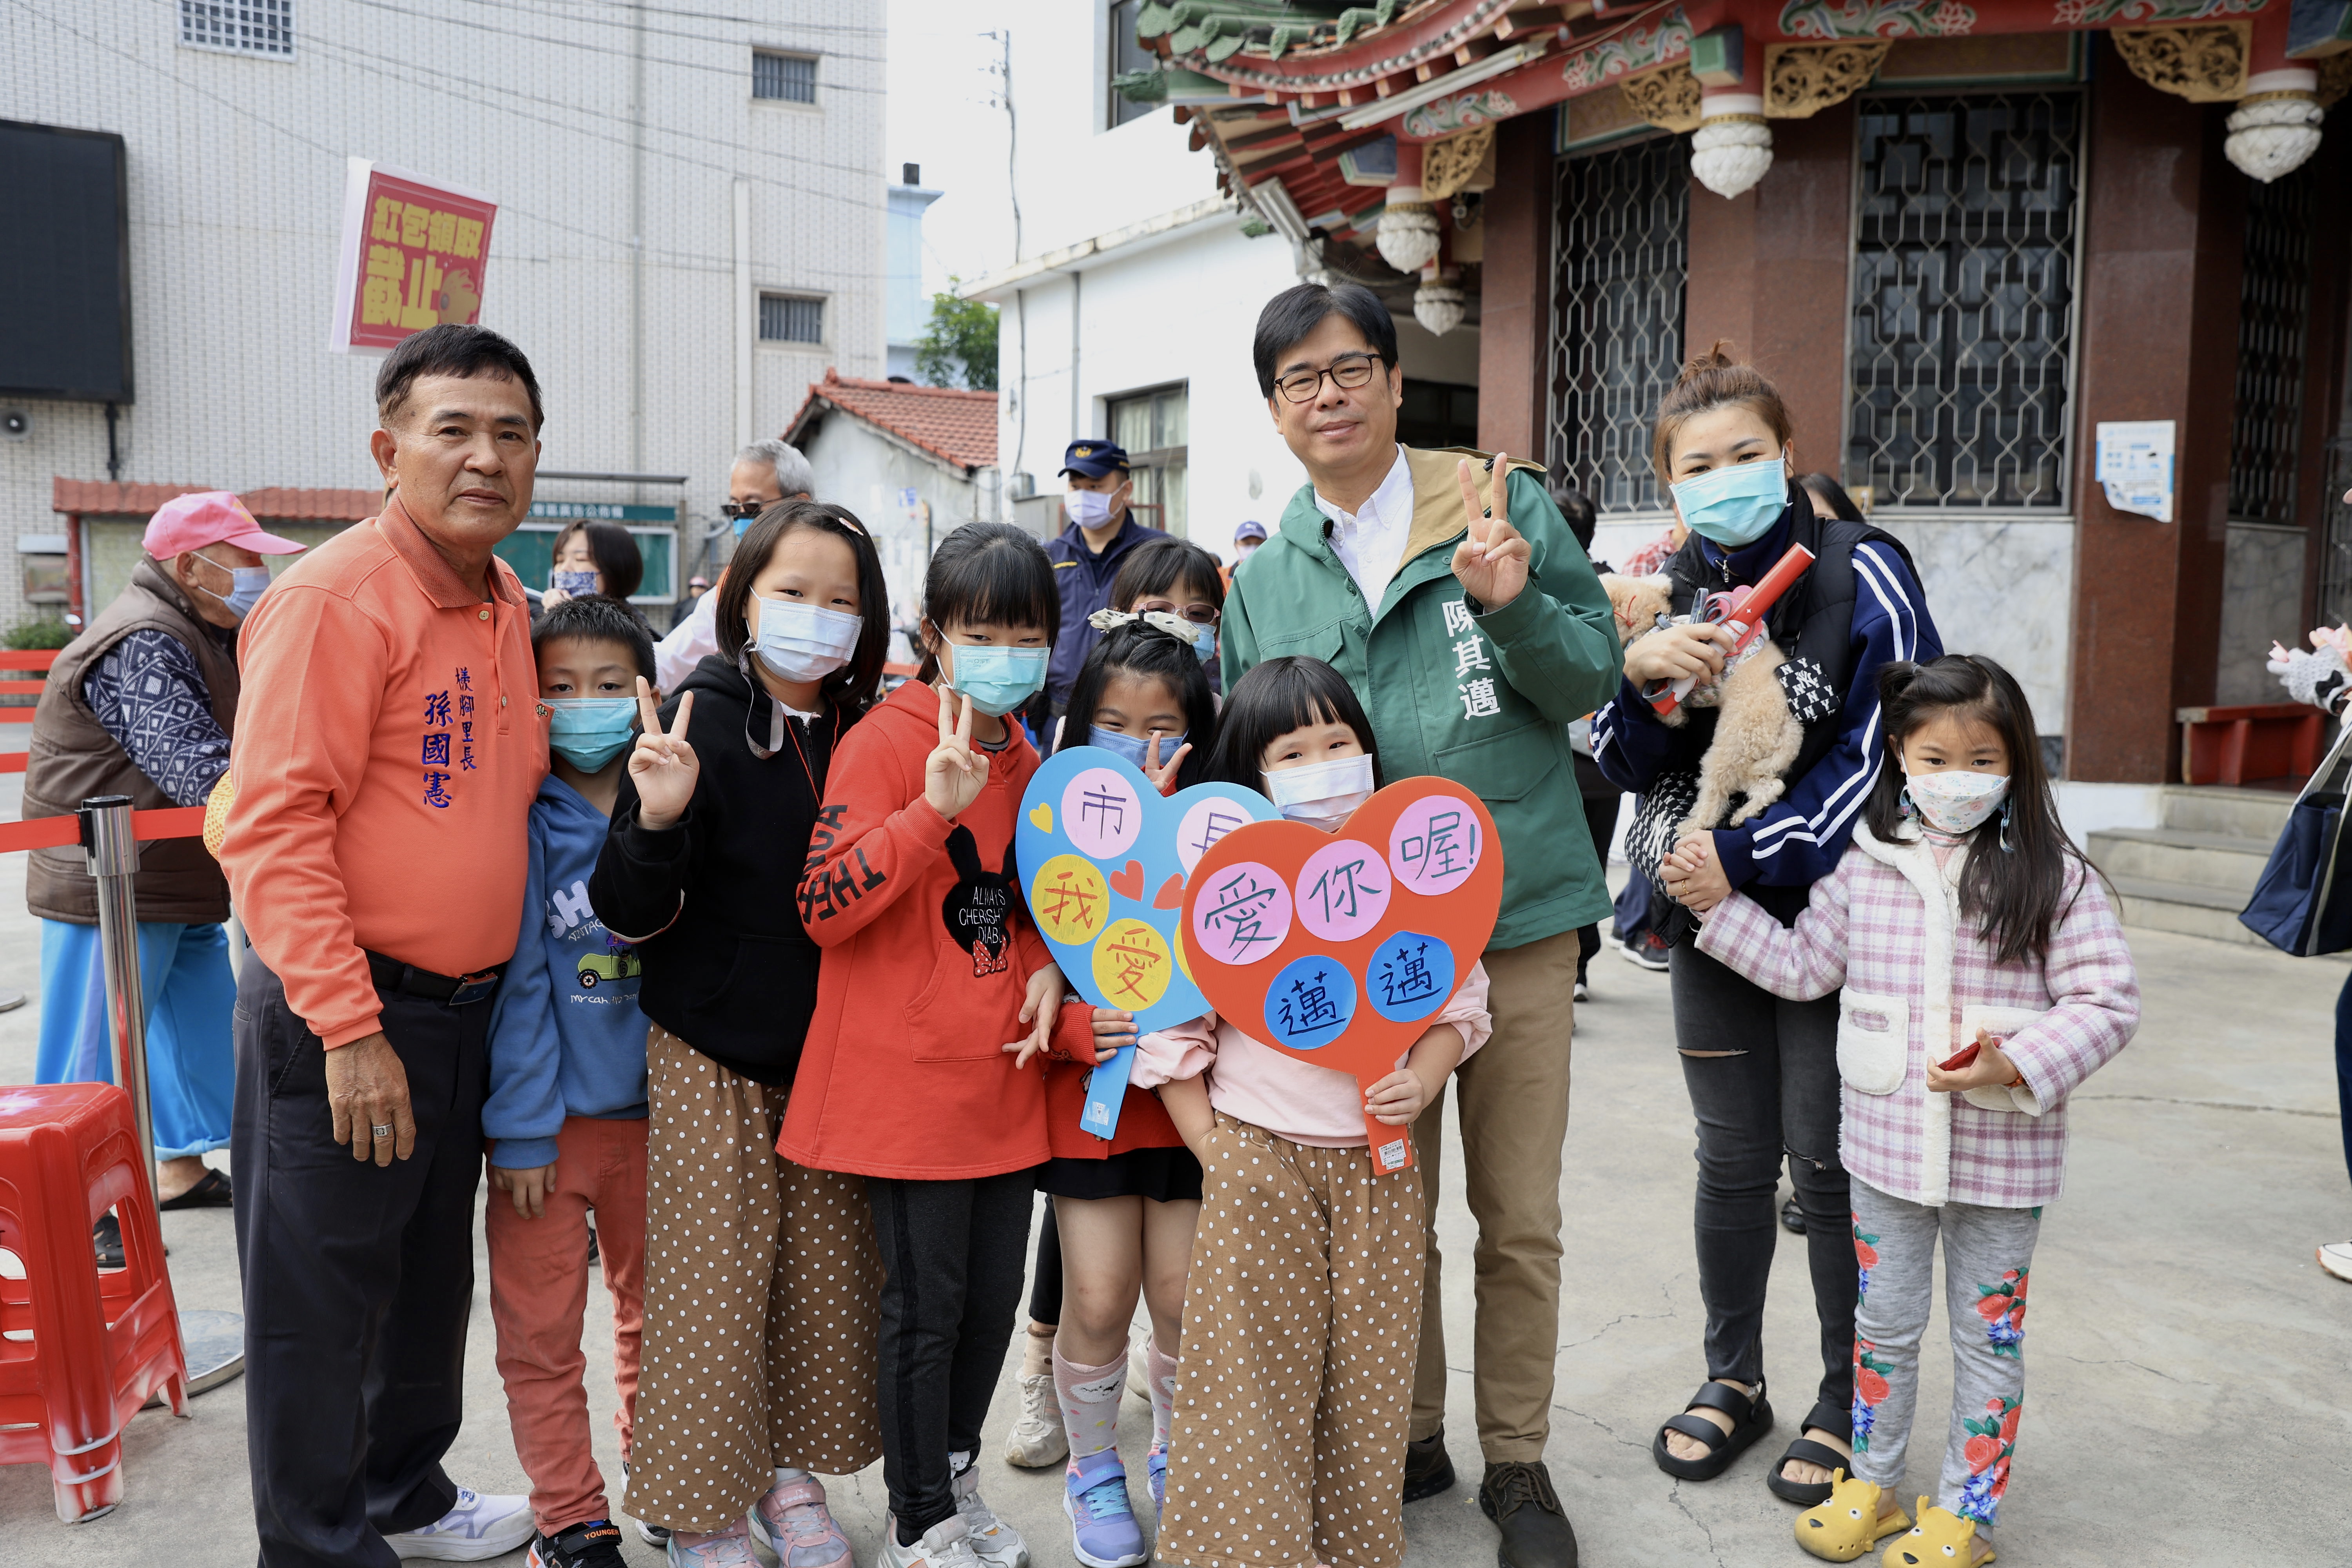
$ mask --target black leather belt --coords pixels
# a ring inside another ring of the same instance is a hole
[[[492,996],[502,976],[503,963],[467,976],[452,977],[424,970],[368,950],[365,953],[375,985],[382,991],[395,991],[422,997],[450,1007],[463,1006]]]

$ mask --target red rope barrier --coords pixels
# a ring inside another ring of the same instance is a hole
[[[79,843],[79,817],[68,815],[0,825],[0,853],[75,845]],[[132,817],[134,835],[142,842],[202,836],[206,808],[193,806],[133,811]]]

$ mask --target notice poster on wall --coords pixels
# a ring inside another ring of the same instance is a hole
[[[2110,507],[2170,523],[2174,519],[2175,422],[2164,420],[2096,423],[2096,475]]]
[[[349,160],[334,314],[330,325],[330,353],[384,354],[414,332],[438,323],[475,324],[478,320],[496,203],[479,193],[356,157]]]

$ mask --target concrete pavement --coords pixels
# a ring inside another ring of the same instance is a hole
[[[2156,933],[2134,933],[2148,1015],[2137,1042],[2077,1096],[2069,1195],[2049,1210],[2036,1267],[2027,1358],[2031,1379],[2016,1470],[1999,1535],[2004,1562],[2140,1568],[2238,1562],[2253,1547],[2282,1563],[2342,1562],[2352,1429],[2352,1291],[2315,1268],[2313,1245],[2352,1235],[2330,1054],[2334,1003],[2347,966]],[[1706,1486],[1672,1482],[1649,1459],[1651,1433],[1702,1378],[1691,1235],[1691,1121],[1669,1039],[1665,981],[1609,955],[1594,961],[1596,998],[1579,1016],[1574,1108],[1563,1182],[1566,1262],[1550,1466],[1592,1566],[1809,1563],[1790,1542],[1794,1511],[1764,1490],[1772,1438]],[[44,1470],[0,1466],[0,1562],[210,1568],[254,1562],[241,1382],[196,1399],[191,1420],[142,1412],[126,1434],[127,1501],[110,1518],[70,1529],[55,1521]],[[1452,1450],[1464,1484],[1405,1515],[1415,1568],[1467,1568],[1493,1562],[1495,1535],[1474,1502],[1478,1467],[1470,1386],[1472,1224],[1454,1186],[1444,1194]],[[493,1362],[485,1272],[478,1265],[466,1426],[448,1461],[453,1476],[485,1491],[523,1491]],[[1016,1402],[1009,1366],[990,1421],[984,1494],[1031,1541],[1038,1568],[1071,1564],[1057,1474],[1012,1470],[995,1454]],[[1801,1246],[1783,1246],[1776,1261],[1766,1352],[1787,1425],[1809,1405],[1811,1316]],[[183,1307],[239,1307],[229,1215],[214,1211],[163,1216]],[[37,940],[13,868],[0,874],[0,984],[38,991]],[[1930,1331],[1911,1489],[1932,1487],[1949,1376]],[[861,1563],[877,1548],[885,1504],[878,1469],[831,1484]],[[0,1083],[30,1079],[38,1002],[0,1018]],[[587,1326],[592,1408],[611,1410],[607,1312],[593,1295]],[[1129,1401],[1122,1442],[1139,1462],[1149,1411]],[[599,1419],[598,1446],[617,1500],[619,1460],[608,1421]],[[631,1563],[660,1561],[629,1535]],[[16,816],[10,778],[0,818]]]

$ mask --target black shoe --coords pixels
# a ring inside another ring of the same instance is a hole
[[[218,1171],[207,1169],[198,1180],[177,1196],[158,1203],[159,1210],[171,1211],[209,1207],[228,1207],[233,1205],[233,1190],[230,1179]]]
[[[588,1226],[589,1235],[587,1252],[587,1263],[593,1268],[600,1262],[600,1247],[597,1228],[592,1221]]]
[[[118,1217],[110,1213],[101,1216],[93,1228],[93,1240],[97,1268],[102,1271],[121,1270],[128,1267]]]
[[[1443,1428],[1427,1439],[1408,1442],[1404,1465],[1402,1501],[1409,1503],[1443,1493],[1455,1485],[1456,1476],[1445,1446]]]
[[[526,1556],[527,1568],[626,1568],[620,1550],[621,1531],[610,1520],[599,1520],[570,1527],[551,1539],[542,1533],[534,1535]]]
[[[1793,1195],[1784,1201],[1780,1212],[1780,1222],[1784,1229],[1794,1235],[1801,1236],[1806,1234],[1806,1219],[1796,1199]]]
[[[1576,1537],[1559,1502],[1547,1468],[1540,1463],[1511,1462],[1488,1465],[1477,1496],[1482,1510],[1497,1524],[1502,1537],[1497,1557],[1501,1568],[1576,1568],[1580,1557]]]

